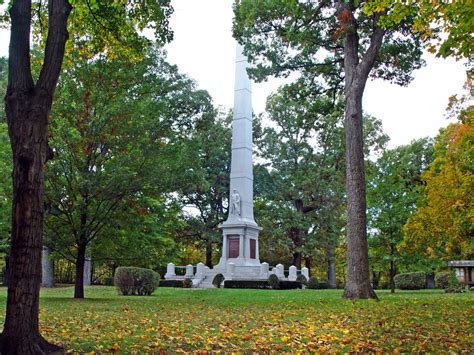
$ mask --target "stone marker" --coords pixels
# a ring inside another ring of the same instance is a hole
[[[264,261],[261,265],[260,270],[260,277],[264,278],[268,278],[269,274],[269,264],[265,262]]]
[[[48,246],[43,246],[42,253],[42,281],[41,286],[44,287],[50,287],[48,288],[54,287],[54,270],[53,263],[50,258],[50,252],[51,254],[50,248],[46,247]]]
[[[89,286],[91,285],[92,271],[91,257],[85,257],[84,267],[83,280],[83,285],[85,286]]]
[[[185,278],[192,278],[194,275],[193,266],[191,265],[187,265],[186,268]]]
[[[307,267],[303,267],[301,270],[301,274],[305,276],[308,281],[309,279],[309,269]]]
[[[176,277],[175,268],[175,264],[173,263],[168,263],[167,266],[167,271],[164,277],[167,279]]]
[[[195,277],[200,279],[204,278],[205,274],[205,264],[201,262],[197,264],[196,269],[196,273]]]
[[[297,277],[297,270],[296,266],[293,265],[289,267],[289,274],[288,279],[291,281],[296,281]]]
[[[281,264],[277,264],[276,267],[276,275],[280,278],[284,278],[284,266]]]

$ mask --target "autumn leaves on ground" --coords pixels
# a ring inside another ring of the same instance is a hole
[[[209,290],[159,288],[151,297],[119,296],[113,287],[92,287],[86,289],[86,300],[73,300],[73,288],[46,289],[42,291],[41,300],[40,325],[42,334],[49,340],[63,345],[72,352],[140,351],[161,352],[196,351],[322,351],[405,352],[422,351],[437,352],[441,351],[468,352],[474,348],[474,340],[472,336],[474,329],[474,292],[459,294],[445,294],[442,290],[400,291],[393,295],[385,291],[378,291],[380,301],[352,301],[341,298],[342,290],[294,290],[290,291],[213,289]],[[1,289],[0,302],[5,303],[6,290]],[[3,312],[0,320],[3,324]]]

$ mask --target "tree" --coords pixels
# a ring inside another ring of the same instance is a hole
[[[366,82],[369,76],[384,78],[405,86],[411,79],[410,72],[422,65],[421,54],[421,37],[413,32],[412,25],[417,11],[410,11],[394,26],[381,27],[378,20],[392,9],[385,8],[370,15],[361,12],[361,2],[350,0],[309,2],[276,0],[261,2],[241,0],[235,4],[234,36],[245,45],[245,52],[257,66],[251,71],[254,78],[261,80],[271,75],[284,76],[297,69],[309,83],[324,77],[324,83],[319,86],[321,91],[339,90],[343,87],[345,99],[345,124],[347,211],[347,244],[348,272],[344,296],[350,298],[361,298],[376,297],[370,285],[366,230],[366,212],[362,117],[362,98]],[[416,10],[417,4],[413,3],[412,8]]]
[[[432,159],[432,143],[429,138],[415,140],[408,145],[385,151],[383,155],[374,163],[374,171],[368,183],[368,203],[369,225],[371,232],[369,238],[369,253],[373,266],[380,265],[385,271],[389,263],[389,276],[391,292],[395,290],[394,279],[399,264],[403,262],[404,255],[398,251],[398,247],[403,238],[403,227],[408,219],[416,211],[416,203],[420,195],[420,191],[424,186],[421,175]]]
[[[179,73],[176,67],[166,63],[161,52],[155,49],[147,52],[142,60],[132,63],[120,58],[112,60],[98,58],[91,62],[78,61],[66,70],[58,85],[56,103],[51,115],[50,144],[57,158],[48,167],[46,175],[46,202],[49,210],[46,222],[49,247],[73,258],[76,266],[75,289],[74,298],[84,298],[83,279],[84,263],[88,245],[105,236],[112,238],[120,234],[112,230],[120,225],[121,232],[128,232],[129,238],[139,230],[134,224],[125,223],[133,220],[132,216],[143,217],[157,210],[156,202],[166,200],[160,195],[171,192],[175,187],[168,172],[179,151],[173,144],[175,135],[184,135],[205,112],[213,109],[208,94],[195,89],[194,82]]]
[[[30,60],[31,45],[30,38],[31,26],[33,18],[33,7],[40,10],[40,19],[45,7],[43,2],[33,2],[29,0],[13,0],[9,8],[11,23],[7,92],[5,98],[5,107],[13,158],[13,190],[11,243],[9,265],[9,283],[6,314],[4,327],[0,340],[0,352],[5,353],[38,354],[61,350],[56,346],[48,343],[39,333],[38,321],[39,301],[39,290],[41,279],[41,257],[44,209],[43,203],[44,191],[44,169],[46,162],[54,156],[48,144],[48,116],[51,109],[54,92],[60,73],[68,37],[68,20],[72,7],[68,0],[51,0],[47,2],[47,35],[43,37],[44,59],[37,80],[32,75]],[[100,19],[105,18],[108,24],[116,24],[121,33],[127,33],[120,39],[123,47],[133,47],[141,37],[136,30],[146,28],[154,20],[155,33],[164,40],[171,39],[167,32],[168,1],[164,0],[153,4],[153,11],[148,11],[148,4],[140,3],[129,4],[125,7],[125,1],[90,1],[74,5],[78,15],[76,20],[84,19],[84,14],[89,13],[93,19],[83,23],[96,23],[95,28],[100,27],[100,31],[91,31],[90,37],[81,32],[76,39],[96,41],[109,33]],[[46,23],[40,20],[34,23],[41,24]],[[102,41],[102,50],[106,41]],[[100,44],[95,46],[100,51]]]
[[[261,244],[266,246],[262,256],[268,257],[272,253],[277,253],[276,248],[287,255],[291,253],[293,265],[300,267],[303,259],[308,267],[316,256],[326,255],[328,262],[328,279],[332,287],[336,287],[334,259],[334,250],[336,242],[343,229],[344,192],[344,155],[343,106],[341,101],[334,102],[333,97],[324,95],[311,95],[314,91],[297,82],[283,87],[267,100],[266,114],[264,118],[268,123],[261,136],[256,141],[258,149],[257,154],[264,162],[263,166],[267,171],[267,176],[263,176],[263,188],[257,188],[259,220],[263,227]],[[364,119],[366,151],[377,151],[388,139],[381,131],[381,122],[370,117]],[[262,185],[259,178],[257,186]]]
[[[473,184],[474,128],[472,112],[472,105],[463,116],[464,121],[452,124],[442,130],[435,140],[434,153],[434,159],[422,176],[426,184],[418,203],[418,208],[415,214],[409,218],[407,223],[404,227],[404,238],[401,249],[410,253],[419,252],[431,259],[449,260],[454,259],[471,259],[474,255],[474,242],[472,237],[474,233],[473,213],[474,200],[472,192],[474,188]]]
[[[178,190],[180,201],[185,207],[184,219],[186,223],[180,234],[180,240],[196,243],[198,247],[205,249],[206,266],[213,268],[213,245],[222,243],[222,233],[218,226],[223,222],[227,216],[228,207],[227,203],[229,195],[230,152],[231,140],[230,117],[223,117],[219,113],[210,111],[183,143],[183,148],[180,154],[180,170],[177,174],[182,182]]]

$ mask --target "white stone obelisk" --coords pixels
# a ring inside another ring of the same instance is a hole
[[[252,154],[253,150],[252,135],[252,116],[251,83],[247,73],[248,62],[243,53],[243,47],[237,43],[235,71],[235,86],[232,128],[232,146],[231,163],[229,209],[228,219],[220,226],[223,232],[223,243],[222,256],[217,267],[224,268],[231,262],[236,266],[260,266],[258,247],[258,233],[260,229],[254,220],[253,209],[253,169]]]

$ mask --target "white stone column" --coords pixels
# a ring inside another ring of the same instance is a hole
[[[198,262],[196,269],[196,273],[195,277],[200,279],[204,278],[205,272],[205,266],[201,261],[199,264]]]
[[[226,268],[227,273],[226,278],[231,280],[235,272],[235,264],[233,262],[229,262],[227,265],[227,270]]]
[[[168,263],[167,266],[167,271],[164,277],[166,278],[164,279],[168,279],[176,277],[175,268],[175,264],[173,263]]]
[[[269,274],[269,264],[265,262],[263,262],[260,267],[260,277],[264,278],[268,278]]]
[[[284,278],[284,266],[281,264],[277,264],[276,267],[276,273],[279,278]]]
[[[50,250],[47,246],[43,246],[42,253],[42,281],[41,286],[44,287],[50,287],[48,288],[54,287],[54,270],[53,263],[50,258],[50,254],[51,252]]]
[[[296,281],[297,277],[297,270],[296,266],[293,265],[289,267],[289,273],[288,280],[291,281]]]
[[[186,268],[185,278],[192,278],[194,275],[193,266],[191,265],[187,265]]]
[[[244,244],[245,242],[244,235],[241,234],[240,236],[239,245],[239,258],[243,258],[245,257],[244,250]]]
[[[309,269],[307,267],[303,267],[301,270],[301,274],[306,277],[307,280],[309,280]]]
[[[89,257],[85,257],[84,269],[83,280],[83,285],[85,286],[89,286],[91,285],[92,269],[91,258]]]
[[[223,239],[222,256],[226,261],[228,257],[228,238],[226,234],[224,234]]]

